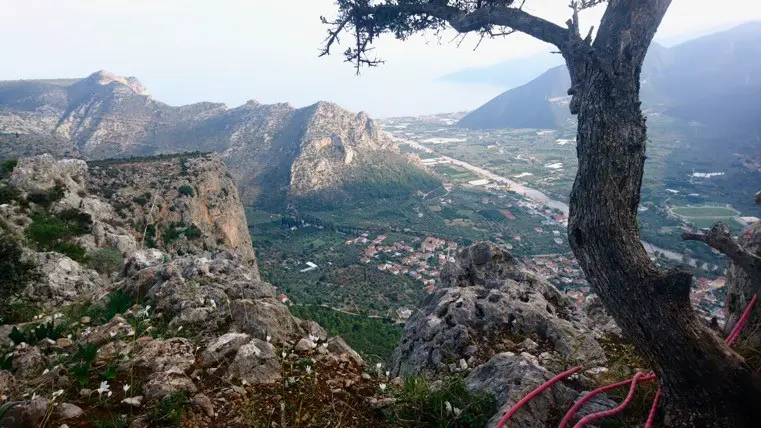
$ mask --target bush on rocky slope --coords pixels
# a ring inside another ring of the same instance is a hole
[[[18,242],[10,236],[6,235],[0,235],[0,323],[8,323],[17,322],[20,317],[18,311],[19,295],[29,283],[40,277],[36,264],[30,261],[24,256],[22,248]]]

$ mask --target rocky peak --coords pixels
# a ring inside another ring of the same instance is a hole
[[[84,81],[90,84],[96,84],[101,86],[105,86],[115,82],[123,85],[129,88],[137,94],[145,96],[150,96],[150,95],[146,87],[134,77],[123,77],[104,70],[100,70],[87,77]]]

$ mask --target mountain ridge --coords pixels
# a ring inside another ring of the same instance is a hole
[[[255,201],[263,197],[280,203],[292,195],[304,195],[341,187],[356,176],[355,170],[361,170],[374,162],[417,165],[413,156],[400,154],[396,146],[365,112],[351,113],[333,103],[321,101],[306,107],[296,108],[286,103],[262,104],[254,100],[233,108],[221,103],[203,102],[174,107],[153,99],[145,86],[134,77],[124,77],[105,71],[98,71],[83,79],[0,81],[0,157],[28,156],[48,152],[58,157],[69,156],[94,159],[199,151],[218,151],[229,166],[246,201]]]
[[[716,126],[740,126],[753,133],[761,130],[753,120],[761,111],[758,100],[761,95],[761,80],[754,76],[761,76],[761,48],[761,22],[752,21],[724,31],[704,36],[667,48],[653,42],[648,52],[642,71],[640,92],[643,105],[687,121],[696,121]],[[557,128],[572,117],[567,109],[557,109],[557,100],[566,97],[570,81],[564,64],[547,71],[530,82],[502,93],[469,114],[459,122],[458,126],[480,129],[509,128]],[[725,109],[727,92],[740,97],[743,109]],[[529,121],[526,117],[528,113],[533,114]]]

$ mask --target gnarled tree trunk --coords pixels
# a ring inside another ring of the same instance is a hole
[[[578,115],[577,151],[579,166],[570,201],[569,240],[574,253],[591,284],[626,336],[653,366],[663,390],[667,425],[691,427],[752,427],[761,423],[761,384],[733,351],[698,318],[690,303],[691,274],[682,270],[661,271],[652,263],[640,241],[637,218],[647,139],[645,122],[639,102],[639,75],[646,48],[631,43],[651,43],[649,38],[641,39],[625,34],[603,34],[610,27],[603,21],[592,57],[565,55],[572,77],[572,111]],[[648,19],[652,15],[618,16],[613,13],[605,19]]]

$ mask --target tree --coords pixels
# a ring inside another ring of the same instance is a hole
[[[520,31],[557,47],[564,59],[571,77],[570,112],[578,117],[577,142],[578,170],[570,196],[569,243],[588,280],[620,327],[655,371],[663,391],[666,424],[672,426],[709,427],[751,427],[761,421],[761,381],[729,347],[693,311],[689,298],[693,275],[682,269],[660,271],[650,259],[640,241],[637,218],[647,139],[645,118],[641,110],[639,97],[640,73],[647,50],[671,0],[609,0],[595,37],[592,30],[582,38],[578,17],[579,10],[605,3],[601,0],[572,0],[572,16],[563,27],[526,12],[509,0],[337,0],[338,14],[334,20],[322,19],[329,28],[322,55],[328,55],[344,33],[350,34],[351,45],[343,54],[357,67],[378,65],[383,61],[371,56],[373,43],[380,34],[389,33],[402,40],[415,33],[427,30],[438,31],[451,28],[462,34],[474,33],[482,37],[494,37]]]

